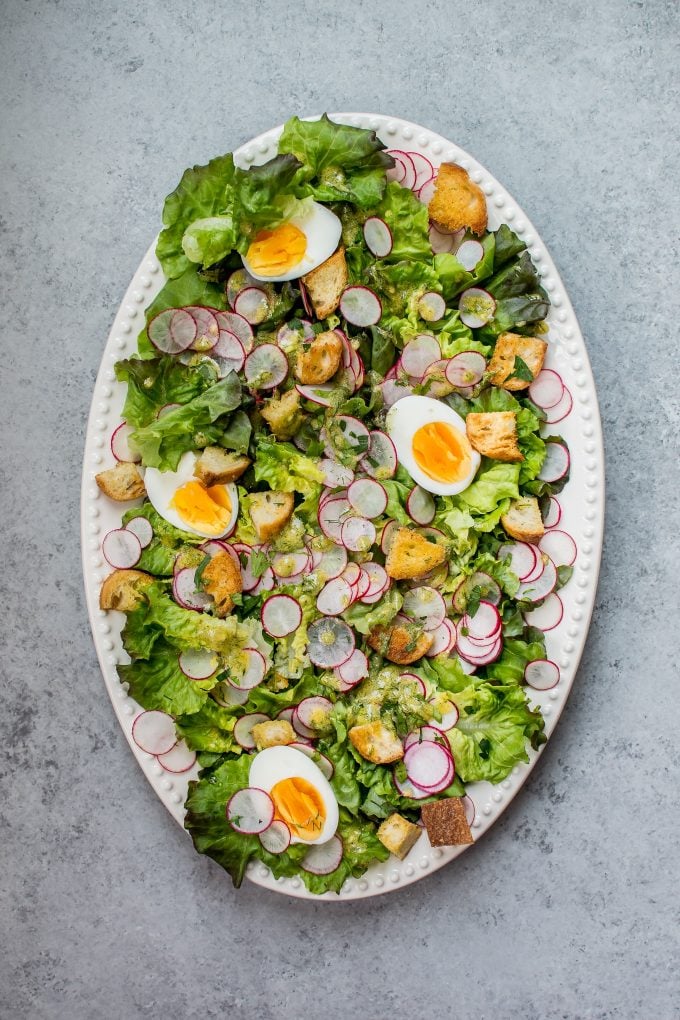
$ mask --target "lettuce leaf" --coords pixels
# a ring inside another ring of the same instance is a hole
[[[345,881],[351,877],[360,877],[372,863],[388,860],[389,852],[378,839],[376,835],[376,827],[365,821],[358,822],[345,810],[341,807],[337,835],[341,838],[343,845],[343,855],[339,868],[327,875],[315,875],[303,870],[298,872],[307,887],[312,893],[319,894],[329,891],[339,893]]]
[[[203,681],[193,681],[188,679],[179,667],[177,648],[156,636],[148,658],[140,658],[117,668],[120,680],[129,684],[129,694],[146,710],[158,709],[174,716],[197,712],[207,700],[207,692],[214,684],[214,679]],[[126,647],[130,646],[133,631],[137,631],[134,615],[130,614],[123,637]]]
[[[237,707],[229,708],[222,707],[208,697],[198,710],[190,714],[179,715],[175,722],[179,736],[184,739],[190,748],[200,751],[240,753],[240,747],[234,739],[232,733],[236,721],[241,712]]]
[[[483,256],[478,264],[472,272],[466,270],[458,260],[455,254],[447,253],[441,253],[434,256],[434,268],[438,275],[443,293],[448,302],[466,289],[479,284],[491,276],[494,268],[495,235],[491,232],[482,239]]]
[[[505,499],[518,499],[519,464],[483,460],[482,465],[473,483],[456,497],[444,497],[444,499],[452,499],[455,505],[468,509],[475,515],[484,515],[494,512]]]
[[[168,279],[161,290],[145,311],[146,323],[166,309],[191,305],[200,305],[221,310],[226,308],[226,296],[224,287],[201,276],[196,265],[189,263],[187,269],[176,278]],[[148,339],[146,325],[138,336],[138,347],[139,357],[144,359],[158,356],[158,352]]]
[[[387,184],[383,201],[369,214],[385,220],[392,234],[393,246],[391,251],[384,261],[389,262],[398,262],[402,260],[423,260],[430,262],[432,258],[432,251],[428,233],[429,223],[427,207],[420,202],[410,189],[402,187],[394,181]]]
[[[528,642],[518,638],[505,638],[501,656],[497,661],[486,668],[487,675],[502,684],[519,684],[523,682],[525,668],[528,662],[545,657],[546,652],[544,636],[539,639]]]
[[[150,359],[133,358],[120,361],[115,365],[116,379],[127,384],[127,391],[122,416],[130,426],[144,426],[155,420],[160,410],[167,404],[187,404],[211,385],[217,381],[216,371],[206,362],[194,367],[184,365],[174,357],[162,356]]]
[[[273,441],[261,435],[257,441],[256,456],[254,466],[255,478],[257,482],[265,482],[274,490],[289,492],[297,492],[306,497],[318,498],[324,478],[323,474],[316,461],[306,456],[290,443]]]
[[[248,645],[253,636],[255,621],[247,620],[240,622],[233,616],[223,619],[185,609],[174,602],[165,592],[162,584],[157,583],[144,588],[144,599],[128,614],[126,627],[123,633],[125,648],[133,655],[140,653],[126,641],[126,635],[130,626],[137,631],[143,629],[150,634],[155,631],[178,649],[209,649],[225,657],[233,656]]]
[[[389,624],[401,609],[403,602],[403,597],[395,587],[391,587],[375,605],[367,605],[357,602],[344,611],[342,615],[343,619],[359,633],[366,635],[377,626]]]
[[[383,310],[382,327],[395,332],[394,319],[410,318],[413,329],[417,331],[419,320],[416,303],[425,291],[441,289],[438,275],[429,262],[401,261],[389,264],[374,263],[366,273],[366,282],[376,290],[382,300]]]
[[[503,332],[543,320],[549,312],[550,302],[547,293],[540,285],[540,279],[528,253],[525,251],[515,260],[509,263],[485,283],[485,288],[493,295],[497,302],[494,318],[480,332],[480,336],[497,336]]]

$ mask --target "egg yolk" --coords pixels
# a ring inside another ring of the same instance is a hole
[[[324,803],[317,789],[308,781],[299,777],[293,777],[278,781],[269,792],[275,807],[275,817],[285,822],[293,834],[303,840],[315,840],[321,832],[326,819]]]
[[[229,524],[232,508],[228,493],[223,486],[217,485],[206,488],[202,483],[196,480],[191,480],[176,490],[170,503],[185,523],[199,530],[212,535],[222,535]]]
[[[307,243],[305,235],[300,229],[292,224],[287,223],[270,230],[262,230],[256,235],[247,252],[247,259],[254,272],[264,276],[275,276],[289,271],[301,261],[306,252]]]
[[[470,449],[466,438],[455,428],[444,422],[431,422],[421,427],[415,432],[412,443],[413,456],[419,468],[429,477],[439,482],[450,483],[461,480],[467,476],[471,467]]]

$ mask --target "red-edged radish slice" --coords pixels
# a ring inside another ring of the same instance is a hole
[[[159,755],[167,752],[178,742],[173,718],[165,712],[153,710],[140,713],[134,720],[131,733],[133,740],[142,751],[152,755]]]
[[[306,872],[317,875],[325,875],[334,872],[339,866],[342,860],[343,852],[343,844],[339,835],[335,835],[325,843],[314,845],[308,850],[300,865]]]
[[[161,407],[157,413],[156,418],[160,419],[169,413],[181,407],[182,405],[178,403],[167,403]]]
[[[408,513],[415,522],[422,526],[428,526],[434,518],[436,510],[435,502],[432,496],[429,492],[418,485],[415,485],[409,494],[406,501],[406,509]]]
[[[386,524],[383,529],[380,542],[381,550],[386,556],[389,552],[389,550],[396,531],[400,526],[398,522],[394,520],[390,520]]]
[[[316,605],[319,612],[326,616],[338,616],[354,602],[354,593],[352,587],[344,577],[336,577],[326,583],[317,596]]]
[[[527,663],[525,668],[524,677],[525,682],[534,689],[541,691],[552,689],[558,684],[560,677],[560,671],[558,666],[555,662],[545,659],[540,659]]]
[[[434,726],[429,725],[408,733],[403,742],[404,746],[404,751],[407,751],[410,747],[425,741],[440,742],[445,741],[446,739],[442,730]]]
[[[165,753],[156,756],[159,765],[166,771],[172,774],[182,774],[190,770],[196,762],[197,758],[196,752],[187,747],[185,741],[179,741],[175,746]]]
[[[345,497],[340,496],[328,499],[319,507],[317,514],[318,523],[325,536],[337,544],[342,544],[342,527],[344,522],[352,512],[349,502]]]
[[[452,706],[447,712],[443,713],[441,719],[437,723],[437,727],[444,732],[454,728],[458,721],[459,717],[459,713],[457,708],[453,702],[448,703]]]
[[[279,711],[276,716],[277,719],[282,719],[291,723],[292,726],[292,721],[295,709],[295,706],[289,706]]]
[[[289,367],[288,359],[283,351],[275,344],[265,343],[253,349],[246,357],[243,370],[245,378],[251,388],[259,390],[266,390],[274,388],[282,384],[288,375]]]
[[[244,267],[232,272],[227,281],[225,292],[229,305],[233,308],[236,298],[241,291],[248,287],[258,286],[258,281],[253,278]]]
[[[431,646],[426,652],[426,656],[432,658],[438,655],[452,651],[455,647],[457,636],[457,631],[455,625],[452,621],[445,619],[438,627],[431,631],[433,639]]]
[[[343,571],[342,576],[352,587],[356,594],[358,590],[358,583],[361,576],[362,570],[361,566],[354,562],[349,562]]]
[[[219,658],[214,652],[206,649],[186,649],[179,653],[178,663],[181,670],[190,680],[199,681],[207,679],[215,673],[219,665]]]
[[[386,590],[390,583],[390,579],[384,567],[380,564],[368,561],[362,565],[362,569],[369,579],[369,587],[362,597],[362,601],[377,594],[381,594]]]
[[[313,622],[308,628],[308,654],[311,662],[318,667],[331,669],[340,666],[349,659],[355,647],[355,639],[351,628],[344,622],[335,618],[325,618]]]
[[[266,291],[259,287],[254,286],[244,288],[237,296],[234,303],[234,311],[245,319],[251,325],[258,325],[266,319],[269,312],[269,298]]]
[[[341,530],[341,541],[346,548],[354,552],[367,552],[376,541],[376,529],[373,522],[364,517],[350,516],[343,522]]]
[[[275,819],[267,829],[260,833],[258,837],[263,848],[266,852],[276,855],[280,854],[286,851],[290,845],[291,835],[289,828],[282,820]]]
[[[543,518],[544,527],[547,529],[551,529],[555,527],[559,524],[562,515],[562,511],[560,503],[555,497],[551,496],[549,499],[549,504]]]
[[[379,430],[374,430],[369,433],[369,443],[367,452],[361,461],[361,467],[365,472],[378,480],[390,479],[395,473],[397,466],[397,456],[394,444],[387,434]]]
[[[379,517],[385,512],[388,502],[387,494],[383,486],[376,480],[369,478],[359,478],[350,484],[347,491],[347,499],[354,510],[359,514],[367,518],[372,519]]]
[[[348,660],[335,670],[338,677],[346,684],[350,684],[353,686],[369,675],[369,665],[367,657],[363,651],[355,648]]]
[[[273,638],[282,638],[292,633],[299,627],[302,620],[302,610],[298,602],[292,596],[285,594],[276,594],[267,598],[261,607],[261,619],[264,630]]]
[[[313,565],[313,569],[322,580],[330,580],[338,577],[343,571],[347,565],[347,551],[341,546],[334,546],[334,547],[319,554],[314,553]]]
[[[153,346],[162,353],[170,355],[177,355],[188,349],[196,337],[196,324],[192,316],[183,309],[166,309],[154,317],[147,325],[147,334]]]
[[[254,726],[264,722],[268,721],[268,716],[262,713],[250,713],[240,717],[235,723],[233,733],[235,739],[241,747],[247,750],[251,750],[255,748],[255,741],[252,732]]]
[[[296,388],[303,398],[319,405],[327,407],[331,406],[332,400],[332,395],[337,392],[337,388],[331,384],[321,384],[316,386],[308,385],[296,384]]]
[[[132,532],[138,539],[143,550],[149,545],[153,539],[154,535],[153,529],[151,524],[147,518],[140,515],[136,517],[131,518],[125,526],[125,530]]]
[[[482,598],[496,606],[500,603],[502,595],[501,589],[497,582],[489,574],[482,572],[475,572],[463,581],[455,591],[452,600],[453,608],[462,614],[466,611],[466,602],[469,595],[475,588],[479,588]]]
[[[367,246],[373,255],[378,258],[383,258],[390,254],[393,247],[393,238],[389,227],[385,221],[378,217],[372,216],[365,221],[363,228],[364,239]]]
[[[376,294],[368,288],[360,285],[356,285],[345,288],[340,301],[340,311],[347,322],[358,327],[366,327],[377,324],[382,315],[382,305]]]
[[[557,593],[554,592],[549,594],[541,605],[524,613],[524,618],[526,623],[543,631],[547,632],[558,626],[562,619],[564,611],[562,601]]]
[[[222,682],[212,689],[210,696],[216,703],[222,707],[240,706],[246,703],[249,697],[249,692],[238,690],[228,683]]]
[[[461,634],[459,629],[456,645],[459,655],[470,662],[477,666],[486,665],[496,660],[499,656],[502,650],[503,641],[500,635],[491,646],[481,648],[468,638]]]
[[[465,614],[460,622],[467,632],[467,636],[474,640],[489,641],[496,638],[501,628],[501,618],[497,609],[493,604],[480,600],[476,612],[472,615]]]
[[[349,446],[353,452],[360,453],[366,452],[368,448],[369,438],[369,431],[365,425],[358,419],[350,415],[339,415],[334,418],[334,425],[337,425],[342,435],[343,442]]]
[[[387,150],[389,155],[395,160],[395,171],[400,166],[402,171],[401,178],[397,181],[405,188],[412,189],[415,184],[417,176],[417,172],[410,154],[402,150],[394,149],[396,150]],[[388,171],[388,178],[396,180],[398,175],[393,177],[389,177],[390,171]]]
[[[403,350],[401,358],[401,364],[405,372],[410,376],[417,379],[421,379],[430,365],[441,359],[441,349],[438,341],[432,334],[424,333],[417,336],[406,344]]]
[[[274,573],[277,577],[285,580],[304,573],[310,566],[310,553],[306,550],[286,553],[276,553],[272,556],[271,565]]]
[[[565,385],[563,397],[557,405],[545,411],[546,416],[545,423],[549,425],[554,425],[566,418],[571,412],[573,408],[573,398],[569,389]]]
[[[460,296],[458,305],[461,321],[470,328],[480,328],[492,320],[496,310],[496,301],[489,292],[481,288],[472,287],[464,291]]]
[[[309,746],[311,746],[311,740],[316,738],[316,733],[304,724],[299,718],[297,714],[297,706],[295,706],[293,710],[293,714],[290,721],[297,735],[309,742]]]
[[[428,291],[419,298],[417,307],[420,317],[427,322],[436,322],[443,318],[446,311],[446,303],[442,295],[435,291]]]
[[[397,402],[405,397],[413,394],[413,387],[409,384],[405,382],[392,379],[386,380],[380,386],[383,402],[386,408],[389,408]]]
[[[539,576],[530,580],[523,581],[520,585],[515,597],[519,601],[530,601],[537,602],[543,599],[553,591],[557,583],[557,572],[555,567],[551,560],[546,557],[548,561],[543,564],[543,569]]]
[[[333,703],[328,698],[321,696],[311,696],[303,699],[297,706],[295,713],[299,721],[315,735],[318,729],[314,724],[318,713],[323,713],[326,717],[333,707]]]
[[[446,379],[451,385],[459,389],[476,385],[481,380],[486,369],[486,361],[481,353],[472,351],[460,352],[449,360],[445,370]]]
[[[318,466],[324,472],[324,484],[332,488],[347,487],[354,481],[354,473],[352,469],[331,458],[325,458],[320,461]]]
[[[176,602],[184,608],[200,612],[212,603],[211,597],[205,593],[197,590],[195,576],[196,568],[191,567],[181,569],[174,574],[173,581],[173,596]]]
[[[422,800],[432,795],[431,791],[422,790],[412,784],[409,779],[403,780],[399,780],[397,776],[393,774],[392,778],[396,789],[401,796],[408,799],[417,800]]]
[[[540,472],[538,476],[539,480],[551,483],[563,478],[569,470],[570,458],[567,448],[559,442],[548,442],[546,445],[546,455]]]
[[[271,567],[268,567],[258,581],[256,585],[252,590],[252,593],[257,595],[263,592],[272,590],[275,585],[275,579]]]
[[[275,808],[272,799],[267,792],[258,788],[248,787],[235,792],[227,803],[226,810],[227,819],[235,831],[246,834],[259,834],[265,831],[274,821]]]
[[[528,388],[528,393],[533,403],[544,410],[556,406],[561,400],[564,393],[564,384],[559,374],[552,369],[542,369],[533,380]]]
[[[417,190],[416,194],[420,202],[424,205],[428,206],[434,196],[435,188],[435,177],[432,177],[425,181]]]
[[[243,591],[249,592],[256,588],[259,582],[261,576],[256,576],[251,569],[251,559],[255,550],[261,550],[262,546],[251,547],[245,543],[234,543],[232,546],[238,557],[241,570]]]
[[[204,306],[185,306],[184,310],[190,314],[196,323],[196,336],[191,346],[194,351],[205,352],[210,351],[217,342],[219,336],[220,328],[213,310]]]
[[[142,549],[141,543],[137,535],[126,529],[115,529],[106,534],[102,542],[102,551],[105,558],[112,567],[119,569],[130,569],[140,560]]]
[[[543,535],[539,542],[539,549],[548,555],[557,567],[564,565],[571,566],[575,562],[577,555],[577,546],[572,536],[561,530],[554,529]]]
[[[264,657],[258,649],[252,648],[247,648],[242,651],[245,657],[245,665],[240,676],[229,679],[229,683],[236,688],[242,690],[251,690],[258,686],[262,681],[266,673],[266,662]]]
[[[453,780],[455,771],[451,754],[443,745],[432,741],[426,741],[411,745],[404,755],[404,762],[409,780],[416,786],[433,794],[447,788]]]
[[[306,314],[311,318],[313,318],[315,313],[306,288],[301,280],[298,281],[301,301]]]
[[[446,617],[446,606],[443,598],[437,590],[428,586],[419,586],[411,589],[405,594],[402,609],[405,615],[428,631],[433,631],[437,629]]]
[[[478,240],[470,239],[461,243],[456,252],[456,257],[458,261],[466,271],[471,272],[475,269],[484,256],[484,250],[482,245]]]
[[[311,340],[314,338],[314,332],[310,323],[305,320],[300,320],[300,325],[296,328],[288,324],[281,326],[277,333],[277,343],[282,349],[288,355],[298,347],[300,341]]]
[[[408,150],[407,154],[410,158],[413,164],[416,174],[416,178],[414,182],[411,186],[412,190],[417,191],[427,182],[431,180],[435,175],[435,171],[432,163],[427,158],[417,151]]]
[[[471,663],[467,660],[457,655],[452,657],[455,658],[459,666],[465,675],[472,675],[475,673],[477,666]]]
[[[249,353],[253,346],[253,331],[251,326],[243,316],[232,311],[217,311],[215,315],[221,331],[231,332],[236,336],[242,345],[246,353]]]
[[[430,225],[429,230],[429,239],[434,254],[455,253],[460,242],[454,234],[441,231],[436,225]]]
[[[245,360],[245,350],[239,338],[232,332],[225,330],[220,330],[219,337],[214,347],[210,353],[210,357],[217,363],[221,379],[231,371],[238,373],[242,370]]]
[[[508,559],[510,568],[515,575],[522,581],[531,576],[535,569],[537,562],[537,554],[533,545],[519,541],[514,543],[505,543],[498,548],[498,560]]]
[[[111,451],[114,457],[117,461],[128,462],[137,462],[141,461],[141,456],[131,450],[128,441],[130,435],[133,430],[126,422],[122,422],[112,433],[110,444]]]
[[[472,826],[474,821],[476,812],[474,803],[468,794],[462,798],[462,803],[464,808],[467,822],[470,827]]]

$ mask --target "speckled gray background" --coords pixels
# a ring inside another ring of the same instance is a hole
[[[1,525],[4,603],[0,863],[0,1015],[4,1020],[229,1017],[235,1020],[448,1017],[505,1020],[614,1017],[670,1020],[680,1015],[678,964],[678,550],[678,133],[678,7],[672,2],[448,2],[328,0],[110,3],[5,0],[0,11],[0,202],[3,356]],[[78,546],[79,477],[87,409],[101,350],[120,297],[159,223],[161,201],[188,163],[205,161],[296,112],[307,114],[327,109],[384,110],[428,125],[475,153],[528,211],[557,261],[584,329],[600,394],[607,452],[608,530],[596,615],[572,699],[554,738],[521,795],[482,843],[453,865],[405,891],[362,904],[308,904],[246,886],[237,894],[213,862],[198,858],[143,779],[117,727],[100,679],[83,605]]]

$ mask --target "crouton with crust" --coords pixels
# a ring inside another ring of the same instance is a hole
[[[377,626],[369,634],[367,640],[369,646],[393,663],[401,665],[409,665],[421,658],[431,647],[433,640],[433,634],[424,632],[412,624],[402,623],[394,623],[388,626]]]
[[[357,725],[351,728],[348,733],[349,740],[362,757],[376,764],[387,764],[399,760],[403,757],[404,752],[402,743],[393,731],[386,726],[380,720],[368,723]]]
[[[297,740],[297,736],[291,724],[286,720],[275,719],[256,724],[252,729],[252,735],[258,751],[268,747],[287,745]]]
[[[408,579],[421,577],[443,563],[446,558],[446,551],[442,546],[430,541],[418,532],[404,527],[396,530],[389,549],[385,564],[385,568],[389,576],[396,580]]]
[[[434,194],[428,205],[430,218],[448,230],[454,231],[465,228],[478,235],[482,234],[487,226],[487,208],[484,193],[470,178],[466,170],[454,163],[442,163],[437,172]]]
[[[95,477],[96,484],[103,493],[115,501],[123,502],[139,498],[146,495],[144,480],[136,464],[120,461],[112,468],[98,473]]]
[[[285,392],[279,397],[271,397],[265,401],[260,413],[277,439],[286,440],[291,439],[299,430],[304,421],[304,416],[300,408],[300,393],[294,388]]]
[[[242,591],[242,579],[241,570],[229,553],[223,552],[213,556],[201,573],[201,583],[204,591],[214,599],[215,605],[215,612],[218,617],[224,617],[230,613],[234,605],[232,595]]]
[[[101,610],[116,610],[124,612],[129,612],[137,606],[142,598],[143,589],[154,582],[154,578],[146,572],[134,569],[116,569],[105,579],[100,590],[99,605]]]
[[[501,517],[501,523],[506,533],[511,537],[517,540],[535,544],[539,542],[545,531],[544,525],[540,511],[537,497],[524,497],[513,501],[508,512]]]
[[[294,506],[294,497],[292,493],[274,490],[263,492],[251,493],[249,500],[249,513],[254,527],[260,541],[265,542],[271,539],[285,527],[291,517]]]
[[[469,413],[466,419],[466,430],[467,436],[473,448],[481,454],[490,458],[505,462],[522,462],[524,458],[518,445],[517,432],[517,421],[515,412],[511,411],[501,411],[503,412]]]
[[[510,333],[503,333],[498,337],[493,354],[488,366],[492,383],[509,391],[517,391],[525,389],[530,385],[530,381],[518,378],[511,378],[515,370],[515,357],[520,357],[529,368],[534,378],[538,375],[542,368],[547,350],[547,342],[539,338]]]
[[[207,487],[217,484],[227,484],[235,481],[247,470],[251,462],[249,458],[226,450],[218,446],[210,446],[204,448],[196,462],[194,473],[203,483]]]
[[[377,831],[377,837],[389,852],[401,860],[404,860],[422,833],[422,829],[417,825],[409,821],[400,814],[395,812],[383,821]]]
[[[344,247],[341,245],[332,256],[315,269],[301,277],[306,289],[317,319],[324,319],[335,311],[339,305],[341,296],[348,283],[348,273]]]
[[[343,346],[340,338],[337,333],[331,330],[319,334],[308,344],[304,344],[297,356],[295,375],[302,384],[309,385],[320,385],[331,379],[339,369],[341,360]]]

